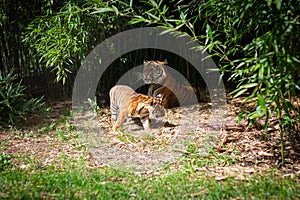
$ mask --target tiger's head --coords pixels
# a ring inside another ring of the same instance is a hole
[[[159,94],[155,97],[153,97],[149,98],[149,101],[139,103],[137,107],[137,110],[140,115],[141,115],[142,119],[143,117],[148,115],[149,113],[149,118],[152,119],[160,119],[164,117],[166,113],[164,108],[162,105],[162,94]]]
[[[151,107],[154,109],[149,110],[149,118],[151,119],[155,119],[157,120],[162,118],[166,115],[165,110],[163,106],[159,104],[156,104]]]
[[[167,63],[167,60],[166,60],[162,62],[160,61],[144,61],[143,78],[144,83],[149,84],[153,83],[158,84],[163,84],[164,81],[167,75],[164,67]]]
[[[151,120],[152,119],[159,119],[165,116],[165,110],[163,106],[162,107],[162,103],[163,95],[162,94],[158,94],[154,99],[153,97],[153,101],[149,104],[151,105],[153,109],[149,112]]]

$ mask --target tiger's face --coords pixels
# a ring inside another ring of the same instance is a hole
[[[162,104],[162,100],[154,97],[148,100],[151,100],[147,102],[142,102],[138,104],[137,109],[137,111],[141,119],[141,121],[145,130],[151,130],[150,126],[155,126],[159,125],[159,123],[163,122],[163,119],[166,114],[164,107],[160,104]]]
[[[163,84],[163,83],[166,78],[166,73],[164,67],[165,63],[166,64],[168,63],[166,61],[162,62],[158,61],[144,61],[143,78],[144,83],[149,84],[153,83],[158,84]]]
[[[166,115],[165,110],[163,106],[162,105],[162,95],[160,94],[156,97],[151,98],[151,102],[147,103],[148,104],[144,106],[144,110],[149,114],[149,118],[152,119],[160,119]]]
[[[140,97],[142,96],[148,99],[146,101],[142,101],[137,105],[136,110],[137,111],[136,113],[140,115],[141,118],[143,118],[147,117],[151,119],[160,119],[166,115],[165,110],[163,106],[162,105],[162,94],[160,94],[155,97],[149,97],[144,95],[140,95]]]
[[[149,118],[152,119],[160,119],[164,117],[166,113],[165,114],[165,110],[163,106],[159,104],[156,104],[151,107],[154,108],[150,110],[149,114]]]

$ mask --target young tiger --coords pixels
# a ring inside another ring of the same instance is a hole
[[[170,108],[174,107],[179,106],[179,102],[182,105],[189,105],[194,104],[198,102],[196,94],[197,90],[192,87],[183,85],[174,78],[168,71],[165,66],[167,63],[166,59],[164,62],[158,61],[144,61],[143,76],[143,82],[150,85],[148,92],[148,96],[155,96],[161,93],[163,97],[162,104],[165,108]],[[180,99],[180,102],[177,100]]]
[[[146,95],[136,93],[133,89],[127,86],[123,85],[117,85],[112,87],[109,94],[110,98],[111,121],[113,126],[113,130],[116,131],[120,129],[124,122],[127,116],[134,118],[140,118],[142,123],[145,130],[149,131],[151,130],[150,125],[150,119],[158,119],[165,116],[165,109],[161,106],[162,98],[150,97]]]

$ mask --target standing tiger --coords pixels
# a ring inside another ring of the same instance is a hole
[[[123,85],[117,85],[112,87],[109,94],[110,98],[111,122],[112,120],[113,130],[115,131],[119,130],[123,124],[127,116],[134,118],[140,118],[142,123],[145,130],[149,131],[151,130],[150,125],[150,119],[158,119],[165,116],[165,111],[162,105],[162,98],[150,97],[146,95],[136,93],[133,89],[127,86]]]
[[[189,105],[193,104],[198,103],[196,93],[197,93],[196,89],[190,86],[185,86],[174,78],[164,65],[168,64],[166,60],[162,62],[160,61],[144,61],[143,76],[143,82],[150,85],[148,92],[148,96],[155,96],[161,93],[163,97],[162,104],[164,108],[168,108],[175,107],[181,105]]]

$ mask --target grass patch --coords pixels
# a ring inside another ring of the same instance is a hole
[[[12,161],[10,160],[12,160],[12,156],[10,154],[6,154],[2,153],[1,155],[0,153],[0,171],[5,169],[11,166],[12,165]]]
[[[255,172],[246,172],[244,178],[240,179],[236,175],[240,172],[229,173],[225,175],[216,170],[237,168],[235,164],[239,163],[240,152],[234,150],[231,154],[224,153],[220,154],[212,150],[205,155],[201,154],[202,144],[191,141],[186,141],[187,149],[180,149],[184,156],[177,163],[173,163],[158,171],[135,172],[134,170],[108,167],[101,168],[93,167],[93,161],[88,155],[87,147],[81,143],[80,136],[76,133],[75,128],[70,122],[71,113],[65,112],[61,118],[35,130],[11,130],[0,144],[0,150],[4,151],[8,149],[11,154],[0,154],[0,199],[300,199],[300,189],[299,178],[291,178],[275,173],[255,174]],[[148,146],[154,149],[168,144],[168,138],[158,139],[150,134],[136,135],[123,132],[117,136],[119,140],[125,143],[135,144]]]
[[[157,175],[136,175],[132,171],[124,170],[118,170],[110,168],[96,169],[73,168],[61,172],[51,169],[32,172],[19,170],[5,171],[1,173],[2,180],[0,184],[1,191],[0,198],[15,199],[38,199],[43,198],[68,199],[126,199],[130,198],[143,199],[189,199],[193,198],[208,199],[226,199],[235,198],[249,199],[253,198],[262,199],[300,199],[300,187],[298,182],[293,179],[269,175],[270,176],[263,176],[257,175],[248,180],[241,181],[230,178],[222,181],[218,181],[213,178],[205,176],[205,173],[197,173],[184,170],[170,171],[166,171]]]
[[[129,133],[125,133],[123,130],[117,137],[121,142],[128,143],[137,143],[139,141],[137,137],[137,136],[134,135]]]

